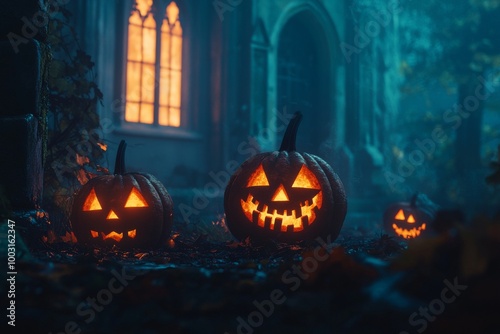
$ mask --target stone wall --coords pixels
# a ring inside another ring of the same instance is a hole
[[[48,216],[42,209],[44,155],[46,138],[46,127],[48,90],[45,78],[47,73],[50,56],[49,46],[46,44],[49,14],[41,0],[19,0],[17,1],[2,1],[0,8],[0,153],[2,163],[0,165],[0,208],[2,219],[8,218],[16,221],[16,228],[26,239],[28,243],[34,240],[41,241],[49,226]]]
[[[45,136],[45,125],[47,106],[47,88],[44,78],[49,57],[49,50],[46,44],[48,15],[41,2],[34,0],[23,0],[19,1],[1,1],[0,12],[0,92],[0,162],[0,187],[2,194],[4,206],[3,210],[10,212],[9,217],[13,217],[13,213],[21,213],[40,209],[43,189],[43,155]]]

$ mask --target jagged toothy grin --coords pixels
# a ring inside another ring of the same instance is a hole
[[[407,239],[412,238],[414,238],[420,235],[422,231],[426,230],[426,225],[425,223],[420,226],[421,227],[416,227],[411,229],[407,229],[401,228],[394,224],[392,226],[394,230],[397,235]]]
[[[311,200],[307,200],[301,203],[298,203],[294,209],[285,209],[280,211],[276,209],[271,208],[267,205],[260,202],[254,198],[252,194],[249,194],[246,201],[242,199],[240,200],[243,211],[248,220],[263,228],[271,230],[279,230],[283,232],[291,231],[295,232],[299,232],[314,222],[317,216],[317,211],[321,209],[322,201],[322,193],[320,190]]]
[[[122,240],[124,235],[124,232],[120,233],[113,231],[107,234],[103,232],[97,232],[92,230],[90,231],[92,238],[97,238],[100,236],[103,240],[112,239],[118,242]],[[127,236],[133,240],[136,236],[136,229],[127,232]]]

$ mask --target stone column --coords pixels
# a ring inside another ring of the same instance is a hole
[[[0,153],[0,194],[2,201],[2,218],[14,219],[19,232],[25,232],[34,236],[47,226],[46,215],[41,208],[43,184],[43,157],[46,123],[47,101],[47,86],[44,77],[46,72],[49,53],[46,43],[48,21],[49,17],[42,1],[32,0],[1,0],[0,5]]]

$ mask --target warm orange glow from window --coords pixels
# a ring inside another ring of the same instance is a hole
[[[127,68],[125,120],[129,122],[139,122],[149,124],[154,122],[155,75],[156,45],[156,23],[151,12],[152,0],[137,0],[137,8],[130,17],[129,23],[127,63]]]
[[[292,186],[294,188],[320,189],[321,189],[319,182],[314,174],[304,165],[303,165],[296,178]]]
[[[139,11],[141,16],[144,17],[150,9],[152,5],[153,0],[140,0],[138,1],[137,2],[137,8]]]
[[[161,45],[159,101],[159,114],[158,121],[160,125],[180,126],[181,89],[182,59],[182,28],[179,19],[179,10],[175,2],[172,1],[167,7],[161,28]]]
[[[260,186],[269,186],[269,182],[266,175],[264,170],[262,164],[261,164],[250,177],[247,184],[247,187]]]
[[[98,199],[95,191],[93,187],[92,189],[84,203],[83,207],[83,211],[91,211],[102,210],[102,207]]]
[[[178,19],[179,15],[179,10],[175,2],[173,0],[168,6],[166,10],[166,17],[168,20],[170,24],[174,24]]]
[[[271,200],[274,201],[278,201],[282,202],[289,201],[289,198],[287,194],[283,185],[280,185],[273,196]]]
[[[133,188],[126,202],[124,207],[126,208],[135,207],[148,207],[148,205],[141,193],[135,188]]]
[[[130,122],[152,124],[156,122],[161,125],[179,127],[181,123],[181,91],[182,57],[182,29],[179,19],[179,10],[175,2],[171,2],[166,9],[163,20],[159,21],[161,38],[157,41],[157,25],[152,12],[152,0],[136,0],[136,7],[129,19],[127,62],[125,121]],[[160,59],[156,59],[156,53],[157,47],[160,51]],[[155,99],[158,99],[158,105],[155,107]],[[160,66],[156,67],[158,61]]]

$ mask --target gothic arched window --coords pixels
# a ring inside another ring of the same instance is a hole
[[[179,10],[176,3],[172,1],[165,7],[153,7],[153,0],[137,0],[129,18],[128,31],[128,41],[126,79],[126,94],[125,121],[135,123],[154,124],[164,126],[181,127],[181,94],[182,60],[182,44],[183,40],[181,24],[179,20]],[[165,8],[155,14],[154,9]],[[161,1],[156,0],[155,5],[160,5]]]

